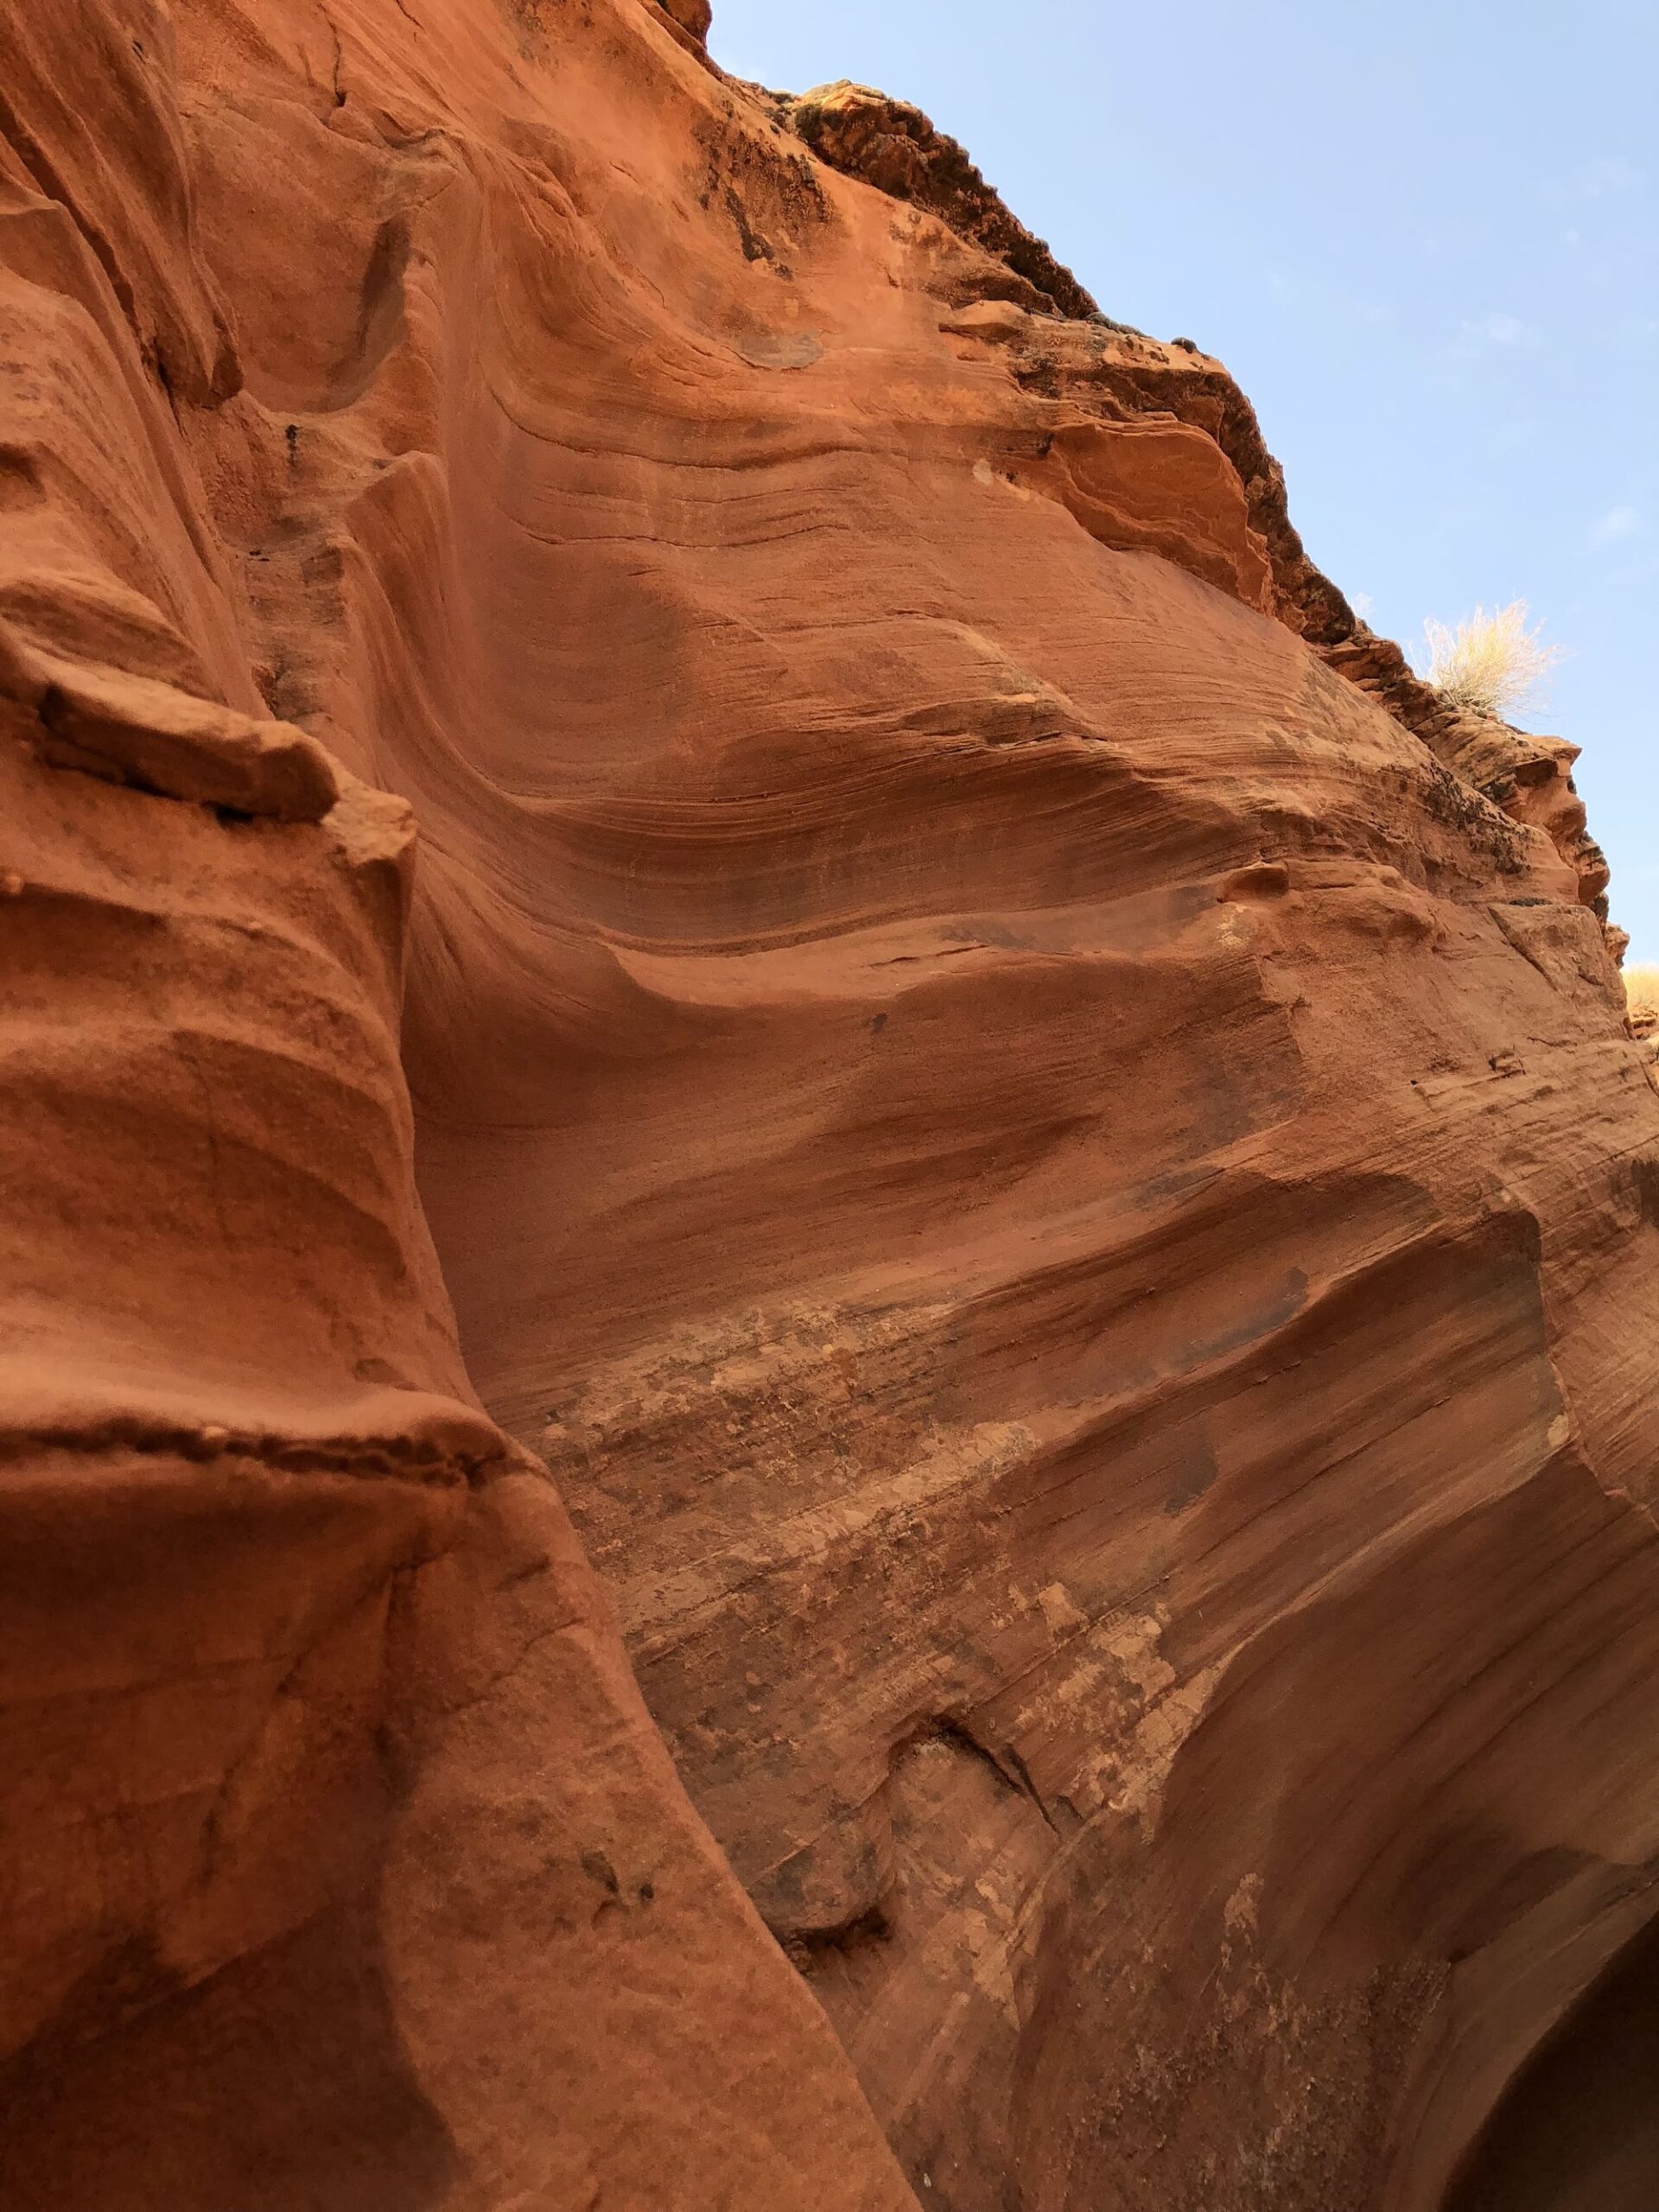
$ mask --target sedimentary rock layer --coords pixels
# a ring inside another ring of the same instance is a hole
[[[955,2212],[1319,2212],[1574,2204],[1592,2153],[1645,2206],[1645,2107],[1609,2098],[1594,2139],[1539,2141],[1529,2083],[1592,2077],[1639,2045],[1659,1815],[1646,1713],[1659,1616],[1649,1403],[1659,1296],[1659,1101],[1624,1027],[1568,747],[1449,717],[1306,559],[1249,408],[1216,360],[1109,323],[918,112],[843,86],[794,105],[721,77],[693,0],[82,0],[48,12],[0,0],[0,640],[10,1223],[3,1523],[6,1986],[0,2197],[46,2212],[951,2206]]]

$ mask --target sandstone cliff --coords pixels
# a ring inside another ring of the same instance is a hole
[[[0,2202],[36,2212],[748,2212],[937,2205],[969,2212],[1395,2212],[1650,2202],[1647,2101],[1617,2090],[1651,2036],[1659,1764],[1647,1719],[1659,1629],[1650,1405],[1659,1308],[1659,1107],[1604,941],[1605,880],[1560,743],[1450,715],[1306,560],[1249,407],[1217,361],[1112,323],[918,111],[852,85],[794,100],[722,78],[691,0],[0,0],[0,827],[7,1176]]]

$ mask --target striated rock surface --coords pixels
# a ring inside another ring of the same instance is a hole
[[[940,2205],[957,2212],[1638,2212],[1659,2184],[1644,2074],[1659,1857],[1659,1564],[1650,1408],[1659,1304],[1659,1106],[1603,936],[1605,883],[1560,743],[1449,715],[1307,560],[1249,407],[1216,360],[1109,323],[918,111],[848,86],[791,101],[723,78],[694,0],[0,0],[0,875],[8,1152],[3,1567],[0,2202],[36,2212],[648,2212]]]

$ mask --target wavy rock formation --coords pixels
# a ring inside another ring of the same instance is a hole
[[[34,2212],[767,2212],[939,2205],[957,2212],[1646,2212],[1659,2181],[1646,2060],[1659,1870],[1659,1562],[1650,1423],[1659,1314],[1659,1097],[1623,1013],[1570,747],[1448,713],[1307,561],[1249,407],[1216,360],[1110,323],[919,112],[851,86],[788,100],[721,74],[700,0],[0,0],[0,845],[9,1154],[3,1513],[0,2202]]]

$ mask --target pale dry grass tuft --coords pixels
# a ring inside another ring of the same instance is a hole
[[[1490,614],[1479,607],[1453,630],[1432,620],[1424,624],[1431,659],[1427,680],[1455,705],[1505,716],[1536,698],[1548,676],[1564,657],[1563,649],[1541,641],[1540,627],[1528,632],[1526,602],[1517,600]]]
[[[1639,964],[1624,968],[1622,973],[1629,1013],[1633,1022],[1659,1026],[1659,965]]]

